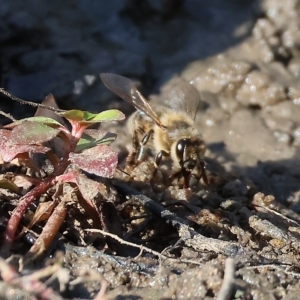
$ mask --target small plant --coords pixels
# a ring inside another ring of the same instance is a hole
[[[70,182],[76,185],[82,196],[82,206],[93,215],[94,206],[91,200],[82,190],[80,182],[87,180],[91,181],[77,169],[102,177],[110,178],[117,167],[118,155],[109,145],[117,136],[103,130],[87,129],[90,125],[101,122],[117,121],[124,119],[124,114],[116,109],[112,109],[95,114],[86,111],[76,110],[64,111],[56,109],[56,114],[66,119],[72,125],[70,130],[65,126],[52,118],[37,116],[16,121],[0,129],[0,152],[2,163],[9,163],[17,159],[22,164],[33,170],[39,170],[32,156],[37,153],[42,153],[48,158],[52,166],[50,174],[42,174],[33,180],[35,187],[27,192],[19,201],[18,205],[13,211],[6,227],[2,249],[2,254],[7,254],[14,240],[20,221],[31,203],[56,184]],[[40,209],[36,212],[35,219],[45,219],[45,213],[51,211],[50,216],[42,232],[29,252],[34,254],[39,253],[49,246],[59,229],[67,214],[66,204],[68,195],[64,195],[59,202],[41,203]],[[47,142],[59,137],[63,146],[63,154],[60,158],[50,147],[46,146]],[[1,187],[13,189],[15,184],[6,179],[0,182]],[[101,183],[95,181],[96,188],[101,188]],[[78,168],[69,168],[70,163]]]

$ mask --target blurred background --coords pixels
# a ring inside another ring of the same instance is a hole
[[[133,78],[141,82],[145,93],[155,92],[175,74],[180,73],[191,62],[221,53],[241,41],[249,34],[259,11],[259,5],[253,0],[214,0],[210,1],[202,0],[75,0],[58,1],[32,0],[27,1],[17,0],[2,0],[0,8],[0,25],[1,85],[11,93],[23,99],[39,102],[49,93],[53,93],[63,108],[77,108],[98,111],[110,105],[107,98],[109,94],[100,82],[99,76],[100,72],[112,72]],[[9,110],[18,118],[20,110],[13,111]],[[22,106],[22,110],[30,109]]]

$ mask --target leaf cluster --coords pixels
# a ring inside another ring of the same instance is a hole
[[[18,205],[11,215],[6,228],[2,253],[9,250],[15,238],[15,235],[22,217],[32,202],[56,184],[61,184],[69,182],[78,186],[78,191],[82,190],[79,183],[89,179],[84,180],[82,171],[102,177],[108,178],[112,177],[118,162],[118,153],[109,145],[115,140],[116,135],[100,129],[87,129],[97,123],[123,120],[125,115],[117,109],[108,110],[95,114],[87,111],[77,110],[64,111],[57,109],[55,112],[60,120],[66,120],[61,122],[49,117],[39,116],[27,118],[13,122],[0,129],[0,163],[4,165],[15,164],[25,166],[39,174],[34,181],[34,188],[21,197]],[[34,254],[43,251],[51,242],[58,230],[66,215],[66,197],[57,197],[57,202],[50,204],[51,208],[46,225],[39,239],[30,251]],[[42,172],[35,160],[35,154],[43,154],[52,164],[51,172]],[[0,182],[0,188],[9,189],[15,192],[19,188],[11,178],[3,178]],[[90,198],[81,193],[85,206],[93,210],[93,204]],[[34,217],[35,222],[45,220],[45,214],[41,214],[39,209],[38,214]],[[61,155],[56,152],[54,146],[62,148]],[[71,125],[65,125],[66,121]],[[100,183],[96,182],[97,188]],[[62,220],[58,225],[58,220]]]

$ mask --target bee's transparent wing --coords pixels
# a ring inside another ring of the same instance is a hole
[[[145,98],[141,94],[136,87],[132,80],[122,76],[116,74],[108,73],[100,73],[100,77],[105,86],[120,97],[132,105],[139,110],[143,112],[151,118],[157,125],[161,127],[165,127],[161,122],[157,114],[153,110]]]
[[[200,103],[200,95],[198,91],[193,85],[188,83],[188,82],[183,81],[179,81],[173,88],[170,93],[170,100],[169,98],[170,105],[171,110],[184,111],[193,119],[195,119]]]

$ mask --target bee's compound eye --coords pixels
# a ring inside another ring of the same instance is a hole
[[[176,149],[176,154],[179,160],[182,161],[183,157],[184,150],[185,146],[185,142],[184,140],[180,140],[177,142]]]

